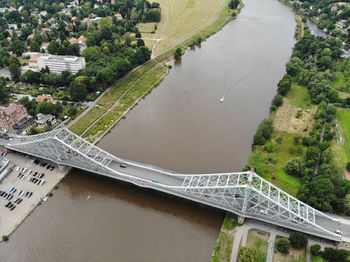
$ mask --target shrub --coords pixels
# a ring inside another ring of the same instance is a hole
[[[269,153],[273,152],[274,148],[274,144],[271,142],[269,142],[265,145],[264,150]]]
[[[258,260],[258,252],[256,248],[254,247],[242,247],[240,250],[239,255],[239,259],[240,257],[241,262],[257,262]]]
[[[284,167],[284,170],[287,174],[292,175],[299,177],[300,177],[303,175],[304,171],[304,165],[301,159],[297,158],[293,158],[288,161]]]
[[[254,145],[264,145],[266,143],[266,139],[265,139],[261,130],[258,130],[256,134],[255,133],[253,141]]]
[[[283,97],[281,95],[277,94],[273,99],[272,101],[272,105],[274,105],[278,107],[282,105],[283,103]]]
[[[271,113],[272,111],[276,111],[277,110],[277,106],[275,105],[271,105],[270,109]]]
[[[290,243],[287,238],[279,238],[276,242],[276,247],[277,251],[283,254],[288,254],[289,252],[290,247]]]
[[[182,54],[182,52],[181,48],[177,47],[179,48],[176,48],[175,52],[174,50],[174,58],[177,59],[181,58]]]
[[[2,238],[3,241],[8,241],[9,239],[10,238],[6,235],[3,235]]]

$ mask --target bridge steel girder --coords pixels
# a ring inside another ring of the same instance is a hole
[[[317,218],[323,218],[332,223],[337,220],[313,208],[291,196],[251,171],[230,173],[214,174],[188,175],[175,173],[158,168],[118,158],[110,154],[64,128],[45,133],[31,136],[22,136],[17,138],[18,142],[11,142],[5,145],[7,148],[52,161],[61,165],[66,165],[116,179],[122,180],[143,187],[151,188],[228,211],[247,218],[252,218],[291,229],[296,230],[320,237],[337,241],[341,241],[341,236],[328,230],[317,223]],[[182,178],[182,186],[172,186],[159,183],[154,183],[145,179],[125,174],[113,169],[109,166],[112,161],[121,162],[150,171],[161,173],[167,176]]]

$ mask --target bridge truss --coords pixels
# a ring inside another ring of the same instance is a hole
[[[334,232],[339,223],[337,220],[313,208],[291,196],[257,175],[254,171],[214,174],[189,175],[176,173],[151,166],[133,162],[119,158],[110,154],[64,128],[32,136],[19,136],[5,144],[7,148],[52,161],[60,165],[65,165],[125,181],[144,187],[147,187],[232,212],[243,217],[252,218],[291,229],[296,230],[328,239],[340,241],[342,237]],[[155,183],[150,179],[143,176],[126,173],[114,167],[120,163],[127,163],[129,168],[158,175],[178,181],[180,183]]]

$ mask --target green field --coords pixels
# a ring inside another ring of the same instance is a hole
[[[265,262],[266,260],[268,248],[269,233],[255,230],[249,230],[248,234],[247,243],[246,247],[254,247],[257,249],[258,253],[258,262]]]
[[[340,91],[350,93],[350,64],[349,59],[347,59],[337,62],[336,69],[337,67],[336,74],[336,78],[334,82],[333,80],[332,87],[333,87]]]
[[[157,25],[158,28],[154,34],[150,33],[154,30],[154,23],[150,23],[142,24],[139,29],[142,33],[142,37],[146,40],[146,45],[152,50],[153,46],[156,42],[149,39],[160,39],[155,46],[153,55],[157,55],[183,39],[200,30],[214,21],[218,13],[223,7],[226,0],[185,0],[181,1],[167,0],[159,0],[156,2],[160,3],[162,10],[162,16],[161,21]]]
[[[309,261],[314,262],[323,262],[324,261],[322,257],[318,256],[311,256],[311,260]]]
[[[313,106],[311,103],[310,95],[309,94],[307,88],[304,87],[293,83],[290,91],[287,96],[290,99],[290,103],[295,106],[298,107],[305,109],[307,109],[313,107]]]
[[[280,131],[274,131],[271,141],[267,146],[255,146],[249,161],[249,165],[256,167],[256,172],[265,179],[271,182],[283,190],[294,196],[296,195],[300,186],[300,180],[293,176],[286,174],[283,169],[284,166],[287,161],[292,158],[298,157],[302,158],[305,151],[305,147],[301,145],[296,145],[293,138],[299,135],[297,134]]]
[[[343,139],[343,144],[339,146],[338,145],[334,147],[335,150],[337,155],[340,159],[339,160],[341,165],[345,165],[346,162],[350,162],[350,111],[348,110],[339,110],[339,108],[336,114],[336,117],[341,128],[340,132]]]

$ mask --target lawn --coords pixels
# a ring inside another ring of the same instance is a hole
[[[340,156],[339,160],[341,165],[345,165],[345,163],[350,161],[350,111],[348,110],[342,110],[338,109],[336,116],[339,125],[341,129],[340,132],[340,136],[342,136],[343,140],[343,144],[334,147],[336,154]]]
[[[318,256],[311,256],[311,260],[309,261],[314,262],[323,262],[324,261],[322,257]]]
[[[292,195],[295,196],[300,186],[300,180],[293,176],[286,174],[283,169],[286,162],[292,158],[298,157],[302,158],[306,149],[300,144],[297,145],[293,139],[299,135],[297,134],[275,130],[272,137],[271,142],[268,142],[267,146],[255,146],[249,161],[250,165],[255,167],[257,173],[265,179],[271,182],[283,190]]]
[[[93,123],[93,125],[84,132],[83,137],[89,141],[93,142],[98,138],[104,135],[108,129],[112,127],[119,121],[122,116],[129,108],[133,106],[136,101],[148,93],[156,84],[160,82],[167,73],[167,69],[164,65],[159,65],[154,67],[151,72],[147,73],[138,81],[132,82],[128,81],[127,87],[123,87],[123,94],[116,95],[114,103],[109,109],[111,110],[105,113],[102,117]],[[124,91],[129,90],[126,92]]]
[[[154,56],[159,54],[183,39],[208,25],[214,21],[218,13],[222,8],[224,6],[225,0],[186,0],[182,1],[166,0],[159,0],[156,2],[160,3],[162,10],[162,16],[161,21],[157,25],[157,29],[155,33],[151,33],[154,29],[154,23],[141,24],[139,29],[142,33],[142,37],[148,39],[163,39],[158,42],[154,50]],[[148,41],[148,46],[152,49]]]
[[[290,250],[289,254],[285,255],[277,251],[276,247],[275,245],[274,251],[273,262],[306,262],[306,250],[304,249],[298,249],[290,248]],[[276,238],[276,242],[279,237],[281,236],[277,236]]]
[[[269,233],[261,231],[253,230],[249,230],[248,234],[247,243],[246,247],[254,247],[257,249],[258,253],[258,262],[264,262],[267,260],[266,259],[268,248]]]
[[[333,80],[332,87],[333,87],[340,91],[350,93],[350,64],[349,59],[345,59],[341,61],[338,61],[336,67],[337,68],[336,73],[336,78],[334,82]]]
[[[309,94],[307,88],[304,87],[293,83],[290,91],[286,97],[290,99],[290,103],[295,106],[306,109],[314,107],[313,106],[311,103],[310,95]]]
[[[94,106],[86,115],[85,115],[80,119],[73,125],[70,128],[71,131],[78,135],[81,135],[87,128],[89,126],[95,121],[102,115],[106,112],[106,110],[102,108]]]

